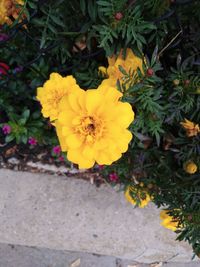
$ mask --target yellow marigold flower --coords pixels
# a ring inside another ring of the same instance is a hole
[[[134,205],[138,205],[140,208],[144,208],[151,200],[151,198],[149,194],[147,192],[136,189],[132,186],[128,186],[128,187],[125,192],[125,197],[127,201]],[[134,195],[135,197],[135,199],[132,199],[134,198],[130,195]]]
[[[200,129],[199,125],[192,122],[186,119],[185,120],[185,121],[180,123],[186,131],[187,136],[190,137],[196,136],[196,135],[200,133]]]
[[[197,166],[193,161],[187,161],[184,165],[183,167],[186,172],[190,174],[195,174],[193,173],[197,172],[198,167]]]
[[[160,219],[162,220],[161,225],[168,229],[173,230],[171,231],[175,231],[177,230],[179,226],[179,222],[174,219],[173,217],[168,214],[169,210],[162,210],[160,213]]]
[[[76,84],[76,80],[71,76],[63,77],[57,73],[52,73],[49,80],[44,83],[43,87],[41,87],[37,88],[37,98],[40,102],[42,106],[42,113],[45,118],[49,117],[51,121],[53,121],[57,119],[58,115],[58,106],[63,96],[68,95],[68,94],[77,90],[80,90],[80,87]]]
[[[132,138],[132,134],[127,129],[134,118],[134,113],[129,103],[125,103],[118,101],[122,94],[114,88],[108,88],[104,95],[100,89],[93,89],[85,91],[80,89],[76,92],[70,94],[62,99],[59,106],[60,113],[56,122],[56,128],[62,151],[66,151],[68,159],[74,163],[78,164],[80,168],[91,168],[96,162],[100,165],[109,165],[120,158],[123,153],[127,151],[129,142]]]
[[[123,57],[123,53],[122,49],[118,57],[114,56],[108,58],[108,61],[109,65],[106,72],[108,76],[108,79],[103,80],[103,82],[102,83],[107,85],[110,86],[116,86],[117,81],[118,79],[121,83],[122,82],[124,81],[124,77],[123,73],[119,70],[119,66],[121,66],[127,73],[131,72],[134,75],[136,75],[136,70],[139,68],[143,73],[143,69],[142,67],[143,63],[143,59],[140,58],[135,55],[132,50],[128,48],[126,51],[126,56],[125,60]],[[104,72],[105,74],[105,69]]]
[[[4,23],[11,24],[12,22],[13,21],[9,18],[12,17],[14,17],[12,18],[17,19],[19,15],[20,9],[17,5],[22,5],[24,4],[24,0],[1,0],[0,3],[0,25],[3,25]]]

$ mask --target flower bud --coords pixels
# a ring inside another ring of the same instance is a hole
[[[154,71],[152,68],[150,68],[146,70],[148,71],[146,72],[147,76],[151,77],[152,75],[153,77]]]
[[[180,84],[180,80],[176,79],[174,81],[173,79],[173,83],[176,87],[177,86]]]
[[[197,170],[198,168],[196,164],[192,161],[187,161],[184,165],[183,167],[185,171],[186,172],[190,174],[194,174]]]
[[[123,13],[119,12],[117,12],[114,17],[115,17],[116,20],[120,21],[123,17]]]

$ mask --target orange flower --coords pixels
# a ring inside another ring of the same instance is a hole
[[[131,74],[132,77],[137,77],[137,69],[140,69],[141,72],[143,72],[143,67],[142,69],[144,59],[140,58],[134,54],[132,50],[128,48],[127,51],[125,60],[123,57],[123,51],[122,49],[118,57],[114,56],[108,58],[108,63],[109,65],[107,69],[103,67],[99,67],[99,70],[103,75],[108,77],[107,79],[103,80],[102,85],[111,86],[116,86],[118,79],[122,84],[126,80],[123,73],[120,71],[119,66],[120,66],[125,70],[127,74]]]
[[[186,131],[186,135],[189,137],[191,137],[195,136],[200,133],[200,128],[198,124],[193,123],[193,122],[186,119],[185,120],[185,121],[180,123]]]
[[[12,24],[12,19],[11,21],[10,17],[14,17],[12,18],[17,19],[21,10],[17,5],[22,5],[24,4],[24,0],[0,0],[0,25],[7,24]]]

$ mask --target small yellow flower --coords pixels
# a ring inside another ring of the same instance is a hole
[[[173,230],[171,231],[175,231],[177,230],[179,226],[179,222],[173,218],[173,217],[168,214],[169,210],[162,210],[160,213],[160,219],[162,220],[161,225],[168,229]]]
[[[197,172],[198,167],[197,166],[193,161],[187,161],[184,165],[183,167],[186,172],[190,174],[195,174],[193,173]]]
[[[185,121],[180,123],[186,131],[186,135],[189,137],[191,137],[195,136],[200,133],[200,129],[199,125],[192,122],[186,119],[185,120]]]
[[[49,117],[51,122],[57,119],[58,115],[58,106],[63,96],[80,89],[78,85],[76,84],[76,80],[71,76],[63,77],[57,73],[52,73],[49,80],[44,83],[43,87],[41,87],[37,88],[37,100],[39,100],[42,106],[42,113],[45,118]]]
[[[1,25],[5,24],[3,23],[10,24],[12,23],[12,19],[11,21],[10,17],[14,17],[12,18],[17,19],[19,15],[20,11],[20,8],[16,6],[19,5],[23,5],[24,3],[24,1],[22,0],[1,0],[0,3],[0,25]]]
[[[108,67],[106,73],[108,75],[108,79],[103,80],[102,84],[103,83],[105,85],[112,86],[116,86],[117,80],[118,80],[123,83],[124,79],[124,77],[123,73],[119,70],[119,66],[120,66],[125,70],[127,74],[132,73],[133,76],[138,74],[136,72],[138,68],[143,72],[143,68],[142,67],[143,63],[143,59],[142,59],[138,57],[133,53],[131,49],[128,48],[126,51],[126,56],[125,60],[123,57],[123,53],[122,49],[118,57],[114,56],[113,56],[109,58],[108,59],[109,66]],[[105,69],[104,72],[105,74]]]
[[[123,153],[127,151],[129,143],[133,136],[127,128],[134,119],[134,113],[129,103],[124,103],[118,100],[123,95],[114,88],[110,87],[105,93],[98,89],[93,89],[85,91],[80,89],[63,97],[59,105],[59,112],[58,119],[55,124],[62,151],[67,152],[68,161],[69,160],[79,165],[79,168],[91,168],[96,162],[100,165],[109,165],[120,158]]]
[[[147,192],[143,191],[137,189],[132,186],[128,186],[125,192],[125,197],[127,201],[134,205],[138,205],[140,208],[144,208],[151,200],[151,198],[149,194]],[[133,199],[133,197],[131,195],[135,196],[135,199]]]

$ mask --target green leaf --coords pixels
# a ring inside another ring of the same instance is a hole
[[[16,137],[12,134],[8,135],[7,135],[5,139],[5,142],[8,143],[14,140],[15,138]]]
[[[86,15],[86,0],[80,0],[80,7],[83,14],[84,15]]]
[[[30,116],[30,111],[31,110],[27,109],[22,113],[22,117],[26,119],[26,122]]]

